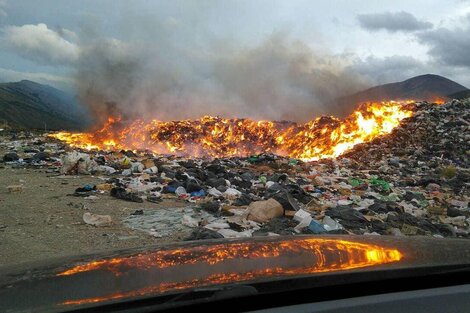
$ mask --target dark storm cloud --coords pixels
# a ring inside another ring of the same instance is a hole
[[[466,25],[462,28],[456,28],[452,29],[444,28],[440,28],[424,32],[416,35],[420,41],[420,42],[429,46],[429,54],[437,61],[445,65],[454,66],[470,67],[470,14],[466,16]]]
[[[418,20],[416,17],[409,13],[404,11],[398,12],[390,12],[367,14],[361,14],[357,15],[357,18],[361,27],[365,29],[370,31],[374,31],[385,30],[389,32],[412,32],[432,28],[432,23]]]

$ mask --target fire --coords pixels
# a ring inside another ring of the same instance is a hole
[[[152,267],[165,268],[183,264],[194,264],[198,262],[203,262],[212,265],[231,259],[240,258],[261,258],[278,257],[283,253],[290,251],[298,251],[307,250],[322,255],[321,249],[335,249],[339,252],[347,252],[350,258],[349,263],[338,263],[329,268],[321,268],[322,264],[314,272],[353,268],[373,265],[400,260],[401,254],[396,250],[389,250],[376,246],[342,240],[320,239],[316,238],[312,239],[286,241],[281,243],[265,243],[261,244],[249,243],[234,243],[213,245],[208,247],[204,246],[200,247],[159,251],[149,254],[140,254],[136,256],[125,258],[115,258],[106,260],[94,261],[81,265],[76,266],[58,274],[58,276],[65,276],[85,272],[97,270],[109,270],[115,273],[119,273],[119,268],[126,267],[150,268]]]
[[[435,97],[431,99],[430,102],[436,104],[436,105],[440,105],[444,104],[449,100],[443,97]]]
[[[71,146],[89,150],[97,149],[108,150],[148,150],[162,154],[174,154],[197,157],[219,157],[242,156],[268,152],[305,160],[317,160],[323,158],[337,157],[357,144],[367,142],[392,131],[403,119],[412,116],[412,110],[406,105],[411,102],[391,102],[365,103],[343,121],[334,117],[321,117],[301,125],[285,122],[255,121],[248,119],[226,119],[218,117],[206,116],[196,120],[185,120],[168,122],[156,120],[149,121],[137,120],[124,126],[121,119],[110,117],[103,127],[95,132],[81,133],[59,132],[49,136],[65,142]]]
[[[95,271],[108,272],[117,277],[127,276],[127,271],[141,270],[160,277],[159,270],[170,268],[174,271],[185,268],[184,272],[188,271],[187,267],[205,264],[214,269],[206,273],[189,271],[192,276],[178,279],[177,275],[171,276],[171,281],[165,280],[133,290],[129,290],[98,297],[79,299],[71,299],[61,303],[65,305],[74,305],[99,302],[158,293],[211,285],[239,282],[272,277],[290,276],[348,270],[400,261],[403,257],[402,253],[396,249],[352,241],[323,238],[296,238],[296,239],[268,242],[233,242],[156,251],[125,257],[100,260],[78,265],[57,274],[58,277],[81,275]],[[233,265],[232,261],[246,262],[246,266],[240,265],[235,273],[231,266],[223,267],[224,263]],[[257,265],[249,260],[258,260]]]

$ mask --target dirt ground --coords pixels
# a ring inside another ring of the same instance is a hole
[[[99,200],[87,200],[82,197],[66,196],[73,193],[76,188],[88,184],[103,183],[98,177],[90,176],[58,176],[47,169],[17,168],[0,164],[0,266],[15,264],[64,256],[77,255],[124,248],[141,247],[158,243],[177,241],[188,235],[180,233],[168,238],[156,238],[144,232],[133,230],[127,227],[122,223],[122,219],[128,216],[137,209],[156,210],[163,208],[188,206],[186,202],[168,199],[158,204],[148,202],[140,203],[128,202],[114,198],[106,194],[98,194]],[[110,215],[113,220],[113,225],[108,227],[95,227],[84,223],[82,217],[85,212]],[[24,191],[10,193],[6,188],[10,185],[24,185]]]

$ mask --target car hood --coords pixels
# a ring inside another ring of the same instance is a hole
[[[339,235],[335,236],[300,236],[262,237],[245,239],[198,241],[178,243],[141,249],[107,252],[90,255],[58,259],[32,264],[0,268],[0,310],[5,311],[52,311],[64,311],[90,307],[105,303],[112,303],[144,298],[178,294],[202,288],[267,283],[275,283],[310,278],[309,284],[324,283],[332,284],[336,278],[345,273],[371,273],[388,272],[398,269],[429,270],[433,268],[470,266],[470,241],[463,239],[443,239],[424,237],[350,236]],[[330,280],[311,280],[317,277],[330,277]],[[367,279],[376,279],[381,275],[369,275]]]

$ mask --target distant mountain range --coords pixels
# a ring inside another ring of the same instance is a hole
[[[16,128],[46,129],[53,130],[63,129],[68,130],[75,130],[84,128],[90,122],[90,117],[86,110],[78,102],[73,96],[50,86],[40,84],[30,81],[24,80],[19,82],[5,83],[0,83],[0,125],[5,123]],[[438,75],[427,74],[411,78],[405,81],[381,85],[347,96],[339,98],[330,104],[335,110],[337,115],[344,116],[350,113],[361,103],[369,101],[400,100],[414,99],[431,101],[437,98],[446,100],[455,98],[460,99],[470,97],[470,90],[463,86],[453,81]]]
[[[84,108],[80,106],[74,97],[62,91],[47,85],[40,84],[26,80],[18,82],[6,83],[0,83],[0,125],[6,122],[9,126],[17,128],[44,129],[80,129],[84,127],[89,119],[87,112]]]
[[[332,105],[336,107],[338,112],[342,115],[348,114],[356,108],[358,104],[368,101],[403,100],[432,101],[438,99],[448,100],[458,96],[465,96],[470,90],[459,84],[442,76],[429,74],[414,77],[401,82],[392,83],[376,86],[354,94],[338,98]]]

